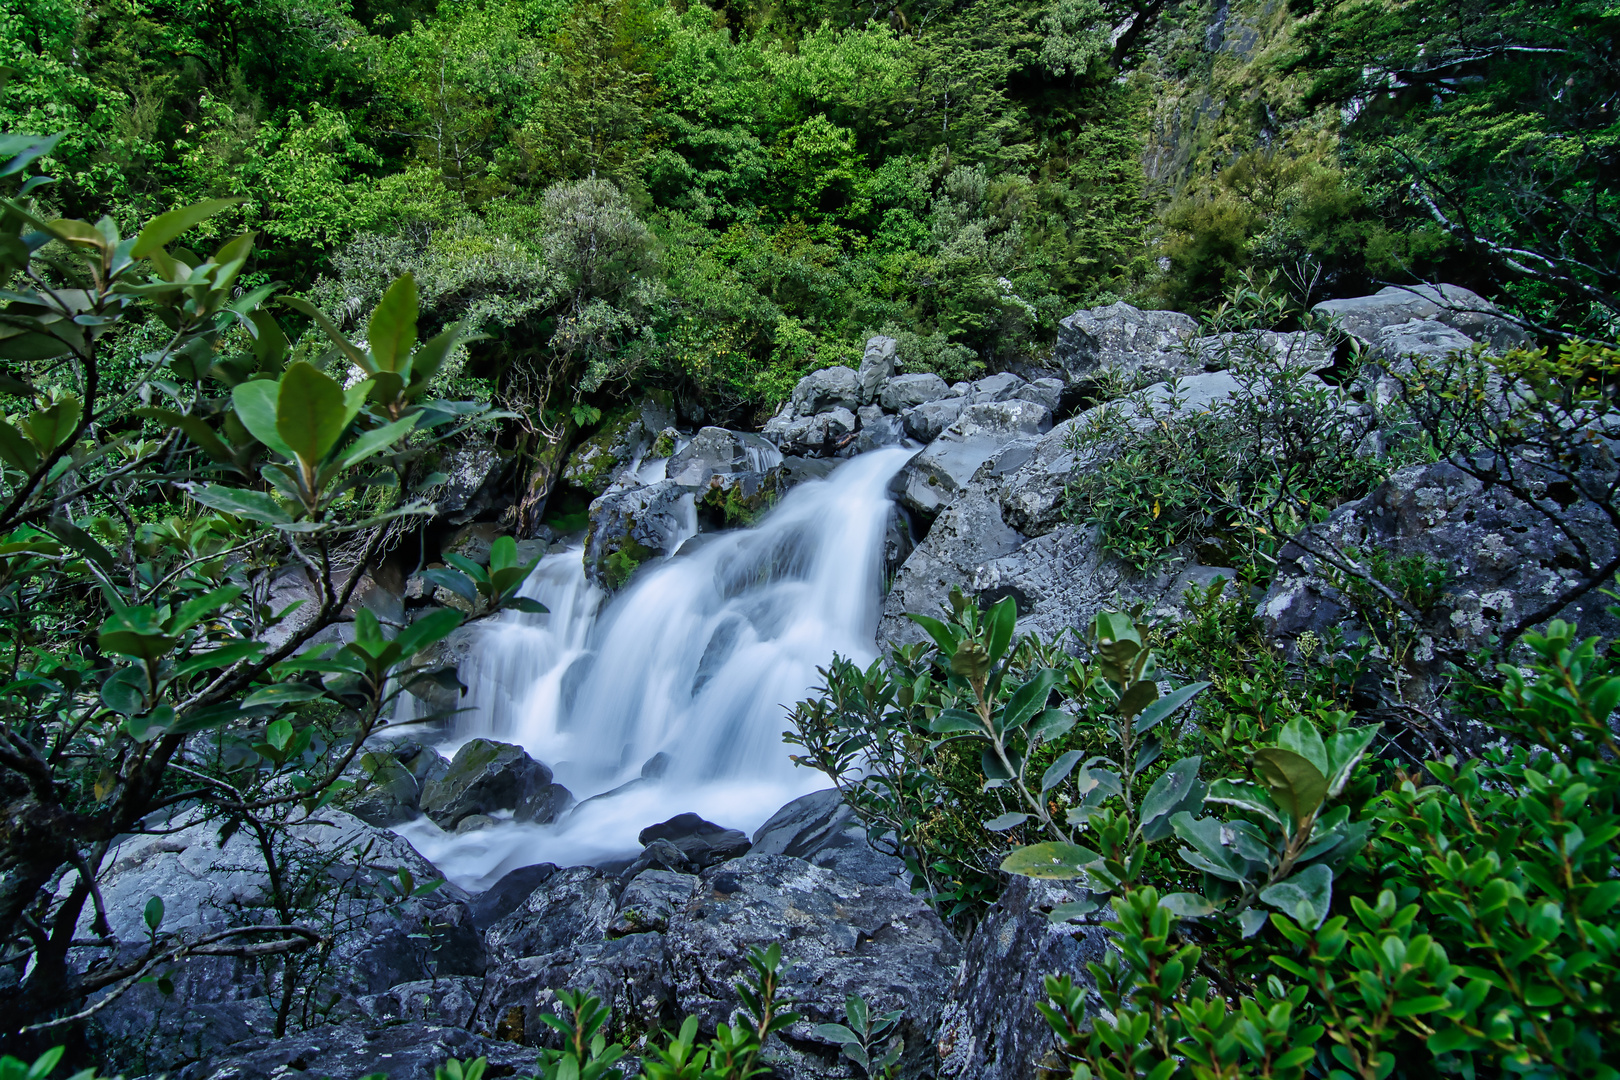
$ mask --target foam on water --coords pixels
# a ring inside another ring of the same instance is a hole
[[[448,751],[476,736],[520,743],[583,801],[560,822],[545,826],[504,822],[463,835],[447,834],[422,817],[397,829],[454,882],[470,889],[485,887],[513,868],[540,862],[574,865],[632,855],[642,827],[689,810],[726,826],[751,831],[790,799],[827,785],[822,774],[793,765],[782,739],[788,708],[806,695],[835,651],[867,663],[873,656],[882,585],[884,539],[891,507],[888,483],[913,451],[885,448],[846,462],[826,479],[799,484],[753,528],[693,538],[682,555],[642,568],[629,588],[609,599],[585,580],[579,549],[546,556],[522,590],[548,607],[548,615],[505,614],[482,633],[461,672],[471,691]],[[660,780],[641,779],[642,766],[660,752],[669,758]]]

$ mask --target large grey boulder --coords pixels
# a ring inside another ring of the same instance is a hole
[[[1084,898],[1085,894],[1064,884],[1014,877],[967,942],[963,963],[952,986],[938,1037],[941,1077],[965,1080],[1028,1080],[1047,1068],[1062,1073],[1054,1056],[1057,1040],[1037,1007],[1047,1001],[1044,982],[1046,975],[1068,975],[1080,986],[1095,986],[1086,964],[1101,961],[1108,946],[1106,932],[1095,924],[1112,916],[1105,906],[1090,917],[1091,925],[1052,924],[1047,915],[1056,905]]]
[[[1042,377],[1025,384],[1016,389],[1013,396],[1040,404],[1055,413],[1060,408],[1064,387],[1062,381],[1054,378]]]
[[[870,886],[790,856],[753,854],[705,871],[691,901],[670,919],[667,939],[679,1012],[698,1016],[704,1031],[729,1020],[738,1003],[732,984],[748,972],[746,957],[750,947],[778,944],[794,965],[783,978],[782,988],[803,1018],[787,1029],[772,1064],[775,1075],[785,1078],[848,1076],[847,1062],[839,1062],[837,1046],[816,1032],[816,1024],[843,1021],[845,998],[852,993],[863,995],[874,1011],[905,1010],[900,1030],[906,1044],[900,1073],[911,1078],[931,1072],[935,1056],[933,1036],[962,949],[924,899],[892,886]]]
[[[844,452],[854,455],[904,442],[905,434],[901,418],[884,412],[880,406],[874,404],[861,406],[858,421],[860,426],[857,436]]]
[[[299,920],[334,936],[330,952],[298,978],[298,1001],[317,1001],[335,1016],[363,1014],[360,1001],[400,984],[442,977],[483,978],[488,959],[483,940],[472,923],[460,890],[448,885],[422,897],[384,902],[386,884],[402,870],[422,884],[440,875],[400,837],[329,807],[316,819],[292,824],[277,841],[281,875],[318,891],[312,910]],[[100,886],[113,932],[131,960],[145,951],[148,934],[141,915],[150,897],[164,901],[161,931],[177,943],[233,927],[279,920],[272,904],[272,882],[262,854],[248,829],[220,838],[220,822],[186,823],[182,817],[170,834],[124,838],[109,852]],[[282,969],[235,958],[199,956],[172,970],[170,992],[142,983],[97,1012],[85,1035],[89,1046],[103,1060],[117,1060],[130,1072],[166,1072],[273,1041]]]
[[[173,1073],[180,1080],[280,1080],[307,1072],[322,1077],[356,1077],[380,1075],[392,1080],[416,1080],[431,1076],[448,1058],[486,1058],[497,1076],[528,1072],[534,1068],[534,1050],[474,1034],[464,1028],[438,1023],[416,1021],[387,1026],[323,1025],[278,1040],[266,1037],[243,1040],[218,1053],[191,1063]]]
[[[420,809],[443,828],[452,829],[469,816],[501,810],[512,811],[519,820],[548,823],[573,802],[566,790],[552,783],[551,768],[530,758],[522,747],[477,737],[461,747],[453,758],[447,774],[422,786]]]
[[[970,403],[976,404],[1005,401],[1015,397],[1019,389],[1026,385],[1025,380],[1015,374],[1008,372],[1003,372],[973,382],[968,395]]]
[[[906,432],[922,442],[930,443],[937,438],[960,417],[968,402],[964,396],[951,396],[925,402],[903,413],[903,422]]]
[[[829,457],[853,441],[858,422],[854,413],[842,406],[833,407],[813,415],[795,417],[791,403],[764,425],[761,434],[776,445],[785,454],[806,457]]]
[[[1196,334],[1197,324],[1190,316],[1170,311],[1143,311],[1122,302],[1080,311],[1060,321],[1053,357],[1068,384],[1094,380],[1106,372],[1140,385],[1172,376],[1189,374],[1203,368],[1187,351],[1187,342]]]
[[[1410,370],[1412,358],[1440,362],[1456,352],[1466,352],[1475,344],[1468,336],[1440,321],[1416,319],[1380,328],[1377,332],[1374,355],[1388,366],[1401,370]]]
[[[916,512],[931,516],[938,513],[966,484],[980,466],[1013,441],[1029,441],[1051,429],[1051,411],[1036,402],[1016,399],[969,405],[946,431],[906,465],[897,479],[901,501]]]
[[[652,558],[669,554],[696,529],[695,489],[667,480],[637,488],[610,492],[591,502],[584,554],[585,573],[592,583],[610,590],[622,587],[637,567]]]
[[[835,789],[825,789],[799,798],[785,805],[756,831],[753,837],[752,854],[793,856],[866,884],[906,886],[908,876],[902,859],[873,849],[861,822]]]
[[[846,367],[838,366],[818,370],[800,379],[796,385],[790,400],[795,417],[808,417],[837,408],[852,410],[862,404],[860,377],[856,371]]]
[[[439,468],[447,477],[440,487],[434,501],[436,512],[457,524],[467,521],[494,505],[494,497],[504,462],[499,451],[493,445],[474,443],[445,453]]]
[[[546,954],[583,941],[600,939],[614,920],[619,889],[617,881],[593,867],[581,866],[558,871],[548,877],[508,914],[489,928],[485,935],[487,945],[494,959],[504,962],[520,957]]]
[[[895,338],[880,335],[869,338],[866,343],[858,375],[859,393],[859,404],[871,404],[877,401],[888,380],[895,376],[897,343]]]
[[[1190,343],[1189,350],[1205,371],[1222,371],[1236,364],[1260,362],[1270,364],[1280,364],[1315,371],[1330,367],[1334,361],[1334,351],[1328,340],[1319,333],[1264,331],[1238,331],[1197,338]]]
[[[950,396],[950,387],[941,376],[930,373],[914,373],[895,376],[887,381],[881,391],[880,404],[887,411],[896,412]]]
[[[1324,301],[1311,309],[1318,315],[1335,317],[1342,329],[1370,346],[1378,346],[1379,330],[1414,320],[1430,320],[1444,323],[1471,339],[1483,342],[1499,351],[1527,343],[1530,338],[1521,328],[1501,315],[1496,306],[1468,289],[1449,284],[1439,285],[1389,286],[1372,295]]]
[[[1590,561],[1582,559],[1569,537],[1536,508],[1519,500],[1500,484],[1488,487],[1449,462],[1404,468],[1363,499],[1339,508],[1329,519],[1294,538],[1279,554],[1278,573],[1258,609],[1267,636],[1291,649],[1307,630],[1320,639],[1336,628],[1353,638],[1363,632],[1354,605],[1332,584],[1337,575],[1330,564],[1347,549],[1384,552],[1390,563],[1419,557],[1448,572],[1449,579],[1433,608],[1425,613],[1417,641],[1405,659],[1410,691],[1421,695],[1428,684],[1438,688],[1446,659],[1490,645],[1492,638],[1527,615],[1543,610],[1570,584],[1614,556],[1616,539],[1601,508],[1573,497],[1557,510],[1574,533],[1587,543]],[[1607,613],[1607,599],[1594,591],[1555,614],[1579,627],[1582,635],[1617,636],[1620,622]],[[1533,467],[1519,462],[1520,474],[1535,478]],[[1470,734],[1460,729],[1452,733],[1466,745]]]
[[[709,486],[712,479],[747,473],[763,474],[780,467],[783,455],[771,442],[757,435],[710,426],[700,429],[692,439],[669,459],[666,468],[666,479],[671,482],[694,487]]]

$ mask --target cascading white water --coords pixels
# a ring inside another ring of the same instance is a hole
[[[884,539],[891,507],[887,484],[913,452],[897,448],[871,452],[842,465],[827,479],[799,484],[755,527],[700,538],[691,552],[642,569],[628,590],[608,600],[584,579],[579,549],[545,557],[522,590],[549,608],[549,615],[507,614],[485,631],[462,670],[470,690],[455,741],[485,736],[521,744],[582,799],[629,785],[612,796],[583,802],[556,824],[543,826],[506,821],[462,835],[447,834],[422,817],[398,829],[455,883],[481,889],[513,868],[544,861],[572,865],[631,855],[641,828],[688,810],[721,824],[750,832],[786,801],[826,785],[823,775],[793,765],[782,739],[787,709],[811,690],[834,651],[865,662],[873,657],[881,593]],[[660,780],[639,780],[644,764],[660,752],[669,758]]]

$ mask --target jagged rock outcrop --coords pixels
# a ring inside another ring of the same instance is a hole
[[[886,383],[895,375],[896,367],[897,342],[894,338],[880,335],[869,338],[866,342],[858,375],[859,403],[863,405],[871,404],[877,401]]]
[[[1095,985],[1086,964],[1101,961],[1107,948],[1107,933],[1097,924],[1112,916],[1105,905],[1083,924],[1052,924],[1047,915],[1059,904],[1086,898],[1083,891],[1058,883],[1014,877],[967,942],[962,966],[952,986],[937,1038],[941,1077],[953,1080],[1026,1080],[1059,1063],[1047,1060],[1057,1041],[1036,1006],[1045,1002],[1044,976],[1068,974],[1079,986]]]
[[[1362,500],[1340,508],[1325,522],[1303,532],[1280,552],[1278,574],[1258,607],[1266,635],[1291,649],[1308,630],[1320,641],[1335,628],[1354,638],[1364,631],[1354,606],[1339,589],[1344,575],[1331,564],[1348,548],[1361,553],[1380,552],[1391,567],[1401,560],[1420,559],[1446,576],[1424,617],[1418,639],[1399,657],[1419,700],[1431,694],[1447,657],[1488,646],[1494,637],[1529,614],[1544,610],[1567,587],[1613,556],[1616,539],[1601,508],[1570,495],[1556,502],[1558,516],[1589,546],[1584,560],[1568,536],[1541,511],[1518,499],[1502,484],[1487,486],[1448,461],[1401,470]],[[1582,634],[1620,635],[1620,622],[1607,612],[1608,599],[1594,592],[1555,614],[1578,625]],[[1520,463],[1519,470],[1534,477],[1533,467]],[[1466,744],[1467,733],[1452,734]]]
[[[1529,337],[1521,328],[1501,315],[1495,305],[1468,289],[1450,284],[1426,285],[1388,286],[1373,295],[1329,300],[1317,304],[1311,309],[1316,314],[1335,318],[1340,328],[1370,346],[1377,346],[1379,332],[1387,327],[1415,320],[1439,321],[1473,340],[1483,342],[1498,351],[1527,343]]]
[[[1173,311],[1143,311],[1122,302],[1109,305],[1080,311],[1060,321],[1052,359],[1067,383],[1073,384],[1095,379],[1105,371],[1120,379],[1139,385],[1202,370],[1202,365],[1188,353],[1188,343],[1198,330],[1192,317]]]
[[[488,815],[495,811],[511,811],[516,820],[548,823],[573,804],[573,796],[563,787],[552,782],[551,768],[530,758],[522,747],[477,737],[460,747],[443,776],[422,785],[419,808],[441,828],[454,829],[472,815]]]
[[[1051,429],[1051,411],[1043,405],[1019,398],[968,405],[946,431],[906,465],[897,480],[901,501],[915,511],[932,517],[960,492],[979,467],[1015,439],[1030,439]]]

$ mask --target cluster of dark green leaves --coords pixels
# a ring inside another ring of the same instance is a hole
[[[414,283],[403,277],[372,317],[365,350],[336,336],[327,355],[296,354],[268,309],[276,287],[243,285],[255,235],[245,231],[202,257],[176,241],[234,205],[225,199],[172,210],[125,237],[111,217],[93,223],[43,216],[20,196],[0,200],[4,288],[0,295],[0,346],[7,416],[0,418],[0,611],[10,642],[0,689],[0,789],[7,793],[0,861],[7,869],[0,962],[9,972],[0,991],[12,1029],[54,1027],[85,995],[129,986],[199,944],[166,932],[84,975],[78,926],[112,841],[182,813],[197,821],[217,816],[226,835],[246,828],[272,860],[277,830],[328,805],[349,785],[342,775],[407,687],[428,671],[421,654],[460,625],[462,614],[442,607],[387,625],[357,601],[357,588],[411,521],[432,511],[426,496],[440,480],[426,465],[434,446],[490,411],[486,405],[430,399],[426,383],[457,340],[454,329],[418,347]],[[511,599],[527,572],[507,539],[503,563],[484,575],[480,614]],[[320,942],[282,903],[278,941],[252,945],[267,960]],[[137,334],[154,341],[133,381],[114,373],[113,355]],[[307,599],[272,609],[271,578],[290,570],[302,577]],[[50,140],[11,141],[10,177],[49,149]],[[348,639],[309,648],[312,637],[341,623],[353,627]],[[217,956],[247,945],[230,932],[206,946]],[[95,949],[117,947],[98,911]],[[65,892],[46,887],[67,866],[79,871]]]
[[[1076,1078],[1275,1076],[1321,1075],[1352,1080],[1431,1074],[1613,1077],[1620,1011],[1614,980],[1619,944],[1610,916],[1620,892],[1615,875],[1616,838],[1620,836],[1620,769],[1610,722],[1620,697],[1620,679],[1594,639],[1580,640],[1570,625],[1554,621],[1547,634],[1524,637],[1535,661],[1526,668],[1503,665],[1496,696],[1510,746],[1470,762],[1432,761],[1426,777],[1408,776],[1370,802],[1314,815],[1339,822],[1299,851],[1303,862],[1324,856],[1352,888],[1335,898],[1298,880],[1266,920],[1235,904],[1221,912],[1193,911],[1143,884],[1113,902],[1119,951],[1091,968],[1107,1017],[1087,1019],[1086,993],[1065,977],[1049,979],[1047,1017]],[[1362,735],[1315,740],[1298,729],[1269,754],[1256,753],[1266,795],[1218,780],[1209,799],[1247,812],[1242,821],[1272,820],[1278,839],[1312,802],[1328,800]],[[1187,853],[1211,879],[1232,880],[1244,851],[1265,851],[1244,825],[1229,820],[1202,854],[1193,835]],[[1256,934],[1261,948],[1245,951],[1239,940]]]

